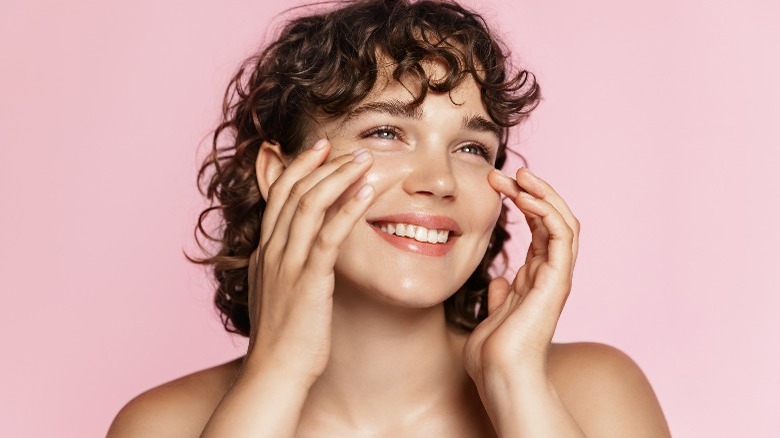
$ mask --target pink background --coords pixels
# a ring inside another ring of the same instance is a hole
[[[593,340],[618,346],[638,361],[655,387],[675,437],[780,437],[776,405],[780,397],[778,337],[779,217],[778,195],[780,68],[777,1],[675,1],[635,2],[597,0],[589,2],[486,1],[478,5],[541,82],[546,100],[518,138],[533,170],[556,186],[584,225],[574,289],[557,334],[558,341]],[[181,248],[193,249],[191,231],[203,203],[195,189],[196,148],[216,122],[221,96],[234,67],[268,34],[268,23],[284,6],[258,1],[209,2],[10,1],[4,2],[0,16],[0,102],[1,278],[5,288],[1,328],[0,436],[63,437],[103,436],[118,409],[134,395],[171,379],[239,356],[246,343],[224,333],[211,306],[211,287],[201,268],[186,263]],[[520,226],[515,227],[520,245],[528,242]]]

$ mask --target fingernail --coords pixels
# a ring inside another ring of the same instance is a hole
[[[500,170],[498,169],[494,169],[495,172],[502,177],[510,180],[512,179],[507,175],[505,174]]]
[[[363,200],[367,199],[373,191],[373,187],[371,185],[367,184],[363,186],[362,186],[358,192],[357,191],[356,197]]]
[[[324,149],[327,143],[327,139],[319,139],[312,147],[312,149],[316,150],[320,150]]]
[[[364,162],[370,159],[370,153],[367,149],[363,148],[361,148],[352,153],[355,155],[354,161],[360,163],[360,162]]]

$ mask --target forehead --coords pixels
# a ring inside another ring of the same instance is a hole
[[[464,74],[458,85],[445,92],[436,92],[431,90],[431,85],[440,84],[441,80],[452,74],[444,60],[425,59],[419,62],[429,86],[424,100],[415,106],[409,105],[421,95],[421,78],[410,74],[403,75],[398,81],[392,76],[398,64],[377,51],[377,77],[371,91],[360,101],[353,105],[344,113],[328,115],[320,112],[314,118],[313,132],[309,131],[307,135],[312,141],[317,137],[340,131],[351,122],[362,120],[362,116],[369,117],[380,114],[426,121],[442,117],[462,119],[462,127],[470,130],[493,134],[500,142],[504,131],[490,116],[482,99],[482,94],[480,86],[471,74]]]
[[[420,77],[408,74],[397,80],[392,76],[395,65],[378,63],[378,76],[373,88],[366,97],[345,113],[330,118],[330,122],[336,122],[341,128],[347,123],[365,114],[378,113],[394,116],[415,119],[438,117],[445,109],[451,117],[453,110],[461,113],[464,119],[475,118],[499,134],[499,127],[491,121],[482,98],[480,87],[471,75],[465,75],[459,84],[446,92],[432,91],[429,85],[425,99],[417,105],[412,105],[421,94],[422,86]],[[446,74],[445,63],[425,60],[422,64],[428,84],[438,84]]]
[[[397,64],[386,61],[386,57],[380,56],[377,61],[378,75],[373,88],[363,102],[385,99],[391,97],[403,101],[411,102],[420,95],[421,89],[420,78],[408,73],[397,80],[392,76]],[[454,102],[482,107],[483,111],[486,113],[482,99],[480,87],[471,74],[466,74],[458,85],[447,92]],[[448,66],[443,60],[425,59],[419,62],[429,84],[428,93],[434,93],[429,85],[441,84],[448,75]]]

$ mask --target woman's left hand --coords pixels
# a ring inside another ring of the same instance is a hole
[[[534,175],[524,167],[517,171],[515,180],[498,171],[492,171],[487,179],[498,192],[507,196],[519,209],[525,217],[532,233],[532,238],[524,265],[519,270],[512,284],[502,277],[492,279],[488,289],[488,317],[476,327],[466,342],[463,353],[465,368],[475,382],[485,405],[501,402],[507,383],[519,379],[525,382],[548,384],[547,365],[548,353],[556,326],[572,285],[572,276],[578,248],[579,223],[563,200],[549,184]]]

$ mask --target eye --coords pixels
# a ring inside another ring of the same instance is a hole
[[[479,144],[474,143],[470,143],[461,147],[459,150],[465,152],[469,154],[477,155],[483,157],[486,161],[491,161],[492,155],[488,150],[488,149],[483,146]]]
[[[372,137],[382,140],[395,140],[400,138],[400,133],[398,129],[394,127],[390,126],[382,126],[380,127],[374,128],[360,135],[364,138]]]

